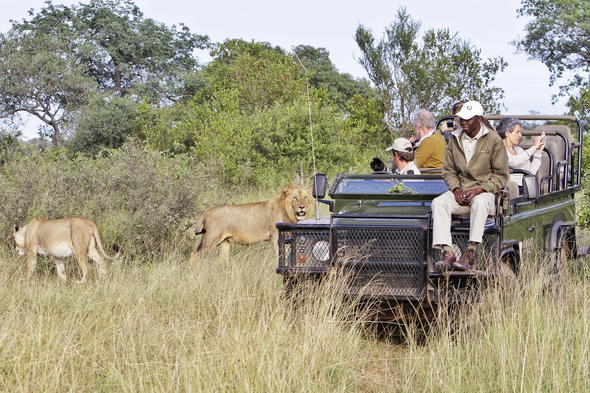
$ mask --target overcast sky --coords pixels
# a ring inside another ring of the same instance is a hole
[[[525,114],[532,110],[547,114],[562,114],[567,110],[562,101],[555,105],[551,105],[551,97],[558,89],[548,86],[549,74],[545,66],[537,61],[530,61],[525,54],[517,54],[510,42],[523,36],[526,19],[517,17],[517,10],[520,6],[520,0],[461,0],[374,0],[370,1],[334,0],[301,0],[297,1],[259,0],[242,1],[148,0],[135,0],[145,16],[169,25],[183,23],[195,33],[208,35],[213,41],[218,42],[230,38],[241,38],[247,40],[265,41],[289,50],[298,44],[304,44],[326,48],[339,71],[366,78],[366,73],[356,60],[360,54],[353,37],[358,24],[362,24],[372,30],[376,36],[381,37],[385,27],[392,22],[399,7],[405,6],[414,19],[421,21],[423,30],[430,28],[448,28],[481,49],[484,58],[502,55],[509,64],[506,70],[498,76],[495,85],[505,89],[504,113]],[[5,33],[10,27],[10,20],[20,20],[27,17],[27,11],[32,8],[38,11],[44,6],[44,0],[22,0],[16,1],[0,0],[3,15],[0,19],[0,30]],[[37,127],[29,125],[25,133],[28,137],[35,136]],[[56,0],[53,4],[74,4],[80,1]],[[209,60],[204,52],[199,58],[202,63]]]

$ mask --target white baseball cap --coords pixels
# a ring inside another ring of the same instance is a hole
[[[386,151],[391,151],[393,150],[403,152],[411,152],[413,151],[413,147],[411,143],[408,139],[404,138],[397,138],[396,140],[395,138],[393,145],[387,148]]]
[[[459,112],[455,115],[462,119],[466,120],[470,119],[475,116],[483,116],[484,111],[482,106],[479,102],[475,101],[466,101],[462,106]]]

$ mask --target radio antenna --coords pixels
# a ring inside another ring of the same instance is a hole
[[[311,109],[311,103],[309,89],[309,80],[307,74],[307,70],[297,54],[294,52],[296,58],[304,71],[305,81],[308,112],[309,125],[311,145],[312,161],[313,172],[314,176],[317,172],[316,168],[315,151],[314,138],[312,118]],[[320,216],[319,210],[320,206],[318,199],[316,197],[315,203],[316,219],[319,220]],[[315,176],[314,178],[314,194],[317,195],[317,186],[315,183]]]

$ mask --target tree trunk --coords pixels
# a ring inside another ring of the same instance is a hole
[[[52,121],[49,125],[53,128],[52,141],[53,145],[58,148],[62,146],[63,142],[63,141],[59,125]]]

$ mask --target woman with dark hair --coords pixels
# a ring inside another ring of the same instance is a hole
[[[542,151],[545,144],[545,136],[544,132],[538,137],[534,138],[534,145],[525,150],[518,146],[522,139],[522,126],[519,120],[515,118],[502,118],[496,125],[496,130],[502,139],[507,151],[509,168],[526,170],[534,175],[540,167],[541,163]],[[510,180],[522,186],[522,174],[510,174]]]

